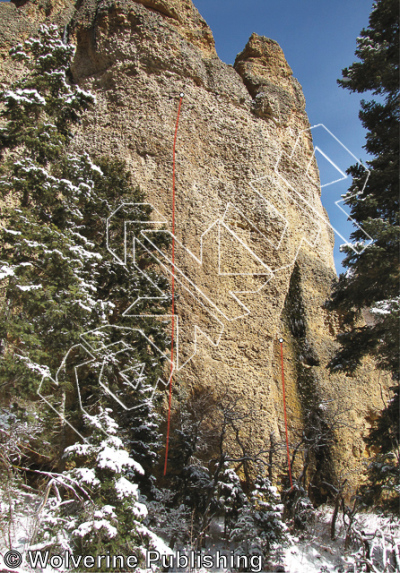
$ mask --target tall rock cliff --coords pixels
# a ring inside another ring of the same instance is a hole
[[[184,92],[176,148],[176,176],[175,253],[178,326],[177,330],[176,381],[193,390],[210,387],[216,394],[228,391],[255,414],[246,431],[254,448],[268,443],[272,431],[276,441],[285,440],[278,337],[284,337],[289,432],[294,443],[298,433],[318,423],[332,436],[332,445],[315,453],[313,463],[321,477],[345,475],[355,484],[365,452],[362,436],[374,411],[382,406],[378,374],[368,359],[355,377],[327,373],[327,365],[333,353],[340,319],[323,308],[335,276],[333,260],[333,235],[320,200],[319,177],[302,90],[276,41],[253,34],[232,67],[223,63],[216,54],[212,33],[190,0],[79,0],[75,7],[66,0],[40,2],[29,1],[1,5],[1,81],[8,84],[19,72],[6,57],[10,45],[34,32],[41,22],[53,21],[65,27],[65,32],[77,47],[72,69],[75,82],[96,95],[97,105],[85,116],[73,142],[77,149],[95,155],[109,155],[126,160],[133,178],[155,210],[153,232],[162,227],[171,230],[172,210],[172,151],[180,92]],[[159,253],[159,260],[166,273],[171,273],[171,253]],[[140,237],[143,244],[151,240],[151,229]]]

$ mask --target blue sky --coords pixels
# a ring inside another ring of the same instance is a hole
[[[248,39],[253,32],[276,40],[282,48],[295,77],[301,82],[306,100],[306,108],[311,125],[322,124],[358,159],[364,161],[368,158],[362,147],[365,142],[365,132],[358,117],[361,94],[352,94],[337,85],[336,80],[341,77],[341,70],[355,61],[356,39],[363,27],[367,27],[372,5],[372,0],[199,0],[193,0],[196,6],[211,28],[214,35],[218,55],[226,63],[233,64],[235,57],[244,47]],[[348,180],[322,188],[322,201],[328,212],[333,226],[348,240],[353,226],[335,204],[341,194],[347,192]],[[343,170],[356,161],[321,128],[315,132],[314,142]],[[327,182],[337,179],[328,163],[317,152],[321,173],[321,180]],[[335,235],[335,261],[337,272],[341,272],[339,245],[345,241]],[[367,99],[369,94],[363,94]]]
[[[214,35],[218,55],[226,63],[233,64],[235,57],[244,47],[251,34],[255,32],[278,41],[295,76],[301,82],[306,100],[306,108],[311,125],[322,124],[358,159],[365,161],[367,157],[362,147],[365,141],[365,132],[358,118],[360,95],[351,93],[339,87],[335,81],[341,76],[341,70],[355,60],[356,39],[362,28],[367,26],[373,0],[193,0],[196,6],[211,28]],[[341,257],[339,245],[349,238],[352,228],[345,216],[335,205],[341,194],[347,192],[348,180],[322,189],[322,202],[328,211],[332,224],[341,234],[343,238],[335,237],[335,261],[337,272],[341,271]],[[322,129],[314,131],[314,144],[319,146],[343,171],[356,161]],[[332,173],[332,167],[316,153],[320,167],[322,181],[331,181],[341,177]]]

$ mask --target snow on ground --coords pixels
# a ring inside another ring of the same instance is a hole
[[[366,564],[362,564],[363,547],[360,541],[351,543],[349,547],[345,549],[346,528],[341,515],[338,516],[336,528],[337,537],[333,542],[330,537],[330,523],[332,515],[332,508],[322,505],[317,511],[314,525],[307,531],[291,536],[289,544],[282,548],[280,563],[276,560],[271,569],[262,568],[262,572],[273,571],[281,571],[287,573],[360,573],[368,570]],[[371,567],[372,573],[393,573],[400,570],[400,518],[388,517],[374,513],[358,513],[354,522],[354,527],[369,544]],[[0,569],[4,565],[1,558],[10,547],[26,554],[35,520],[35,512],[38,508],[39,498],[29,493],[24,493],[15,509],[11,528],[6,527],[4,521],[0,527]],[[221,540],[222,528],[215,523],[214,530],[208,540],[206,552],[212,554],[219,550],[228,555],[232,553],[232,547]],[[153,541],[159,553],[167,555],[173,553],[155,533]],[[18,569],[18,573],[31,573],[35,571],[24,561]],[[129,569],[137,573],[154,573],[159,569],[154,567],[150,569]],[[43,571],[49,573],[69,571],[63,567],[54,570],[49,564]],[[192,573],[208,573],[209,568],[191,568]],[[228,568],[216,569],[214,566],[211,570],[229,573],[233,570]],[[7,510],[4,497],[0,513],[7,514]],[[190,555],[190,547],[181,553]],[[182,568],[178,571],[189,571],[189,568]],[[397,552],[397,566],[395,560],[395,552]],[[42,571],[40,567],[35,572]]]
[[[35,521],[35,510],[39,508],[40,501],[37,495],[26,493],[22,494],[18,491],[18,502],[15,498],[16,491],[9,491],[11,499],[7,501],[7,496],[4,492],[0,503],[0,514],[1,518],[0,531],[0,566],[4,566],[3,557],[10,548],[23,554],[34,529]],[[18,569],[18,573],[24,573],[32,570],[28,567],[26,563],[22,563]],[[10,512],[12,517],[10,518]]]
[[[291,545],[284,550],[285,573],[322,573],[327,572],[360,573],[367,570],[366,565],[362,565],[357,557],[361,557],[363,553],[360,543],[352,543],[349,548],[345,549],[346,529],[341,515],[338,516],[336,530],[337,538],[333,542],[330,537],[330,523],[332,515],[332,508],[321,506],[317,513],[315,524],[306,534],[293,537]],[[358,513],[353,526],[361,533],[370,545],[371,559],[378,573],[399,571],[400,531],[400,519],[386,517],[373,513]],[[389,554],[396,550],[397,546],[397,567],[393,559],[389,560]]]
[[[60,567],[52,567],[48,559],[46,566],[42,567],[39,559],[36,567],[32,567],[27,558],[29,550],[35,554],[37,550],[41,550],[44,560],[49,548],[45,542],[35,545],[31,545],[32,535],[38,525],[37,516],[39,509],[43,516],[46,512],[46,506],[42,507],[43,497],[35,493],[23,492],[14,488],[7,492],[0,487],[0,573],[11,573],[15,571],[19,573],[71,573],[74,569],[70,561],[69,566],[65,566],[65,552],[60,551],[63,561]],[[146,527],[142,525],[142,532],[150,535],[153,550],[157,551],[161,555],[169,555],[171,551],[161,538],[154,533],[148,531]],[[4,558],[10,549],[19,552],[23,558],[22,563],[16,568],[10,564],[6,568]],[[146,569],[142,568],[127,568],[126,573],[157,573],[161,570],[155,566]],[[69,547],[69,538],[59,539],[64,547]],[[86,571],[97,573],[96,567],[87,567]],[[110,506],[103,506],[102,511],[110,511]],[[108,570],[112,573],[116,568],[111,566]],[[101,524],[101,515],[97,515],[100,520],[96,523]],[[31,489],[25,486],[27,490]]]

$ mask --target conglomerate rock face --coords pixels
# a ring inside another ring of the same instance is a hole
[[[366,361],[356,378],[329,374],[326,367],[334,351],[339,319],[323,308],[335,276],[333,257],[333,234],[320,200],[320,186],[302,90],[276,41],[253,34],[232,67],[218,60],[211,31],[190,0],[80,0],[75,8],[68,1],[38,5],[31,0],[23,4],[1,4],[1,81],[8,84],[18,72],[6,57],[10,45],[33,33],[42,21],[54,21],[66,27],[70,39],[77,47],[72,69],[75,82],[96,95],[97,105],[85,115],[73,143],[77,149],[95,155],[109,155],[125,160],[135,181],[153,207],[153,232],[162,226],[170,232],[172,216],[172,152],[180,93],[183,92],[176,148],[175,276],[177,322],[176,381],[191,389],[212,388],[217,395],[229,392],[254,415],[245,430],[254,449],[268,443],[272,431],[277,442],[284,440],[279,336],[284,338],[288,417],[292,437],[317,416],[333,434],[335,445],[314,460],[326,477],[345,475],[355,484],[365,452],[362,436],[370,416],[381,406],[380,389],[372,363]],[[159,253],[159,263],[166,274],[171,271],[171,252]],[[150,230],[139,238],[145,246],[152,239]],[[121,318],[121,324],[128,324],[129,318]]]

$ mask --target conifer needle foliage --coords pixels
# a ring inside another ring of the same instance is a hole
[[[137,205],[130,230],[137,235],[152,215],[137,184],[133,185],[123,162],[108,158],[92,159],[88,153],[73,151],[72,144],[74,127],[88,108],[95,105],[95,97],[73,83],[69,68],[75,47],[63,42],[55,26],[41,26],[38,38],[32,38],[10,50],[12,57],[26,65],[26,73],[14,85],[0,93],[2,103],[0,139],[1,162],[0,190],[3,201],[0,256],[0,277],[2,286],[0,340],[1,349],[0,382],[9,400],[38,400],[37,391],[48,393],[53,412],[38,405],[42,415],[50,419],[55,432],[63,424],[53,413],[58,412],[76,428],[85,432],[81,408],[93,416],[100,405],[109,403],[126,430],[128,443],[137,449],[142,465],[153,464],[158,445],[157,423],[150,397],[158,378],[163,376],[162,352],[168,343],[168,338],[159,319],[124,318],[124,312],[138,299],[134,314],[164,314],[169,307],[168,283],[158,272],[149,254],[136,250],[137,268],[117,262],[107,249],[106,220],[124,202]],[[52,467],[63,467],[62,450],[76,440],[76,435],[65,424]],[[119,372],[130,369],[143,383],[128,385]],[[111,234],[124,225],[123,212],[115,217]],[[159,235],[158,247],[166,246],[166,239]],[[80,369],[77,383],[74,367],[83,363]],[[56,380],[56,375],[63,362],[65,367]],[[89,354],[96,344],[100,351]],[[103,386],[98,384],[100,370]],[[40,388],[43,377],[48,381]],[[160,291],[167,294],[160,300]]]
[[[357,40],[356,53],[358,60],[342,71],[343,78],[337,81],[341,87],[357,93],[372,92],[373,99],[361,101],[360,119],[367,131],[365,149],[372,158],[367,163],[371,174],[361,194],[365,174],[359,164],[348,169],[354,179],[345,199],[351,210],[351,216],[360,226],[352,235],[354,242],[362,241],[362,227],[373,239],[371,246],[359,253],[345,247],[346,257],[343,264],[349,269],[341,275],[333,293],[329,307],[340,311],[347,329],[339,338],[341,348],[331,363],[331,368],[353,373],[366,354],[374,355],[380,367],[390,372],[397,386],[393,387],[394,396],[380,414],[365,441],[374,453],[368,467],[368,481],[363,489],[365,501],[370,504],[382,504],[398,511],[400,466],[399,431],[399,327],[400,303],[399,288],[400,270],[399,259],[400,237],[399,214],[399,127],[400,101],[399,78],[399,3],[395,0],[379,0],[374,3],[367,28],[362,30]],[[368,309],[374,318],[361,326],[357,319],[363,309]]]
[[[362,193],[365,177],[365,170],[358,164],[348,169],[353,181],[345,199],[353,219],[359,226],[350,237],[356,244],[363,241],[363,229],[372,237],[373,243],[363,251],[356,252],[345,246],[346,257],[343,263],[348,269],[340,278],[334,290],[330,307],[341,310],[345,323],[351,328],[340,336],[341,350],[332,362],[332,367],[352,373],[366,354],[375,355],[381,367],[390,371],[395,379],[399,380],[399,312],[400,308],[399,291],[399,254],[400,238],[399,215],[399,48],[399,3],[395,0],[377,0],[370,16],[369,27],[362,30],[357,42],[356,54],[359,60],[343,70],[343,78],[337,81],[341,87],[357,93],[372,92],[374,99],[361,101],[360,119],[367,131],[365,149],[372,158],[367,163],[371,174]],[[368,307],[374,317],[373,324],[361,326],[355,324],[360,311]]]

